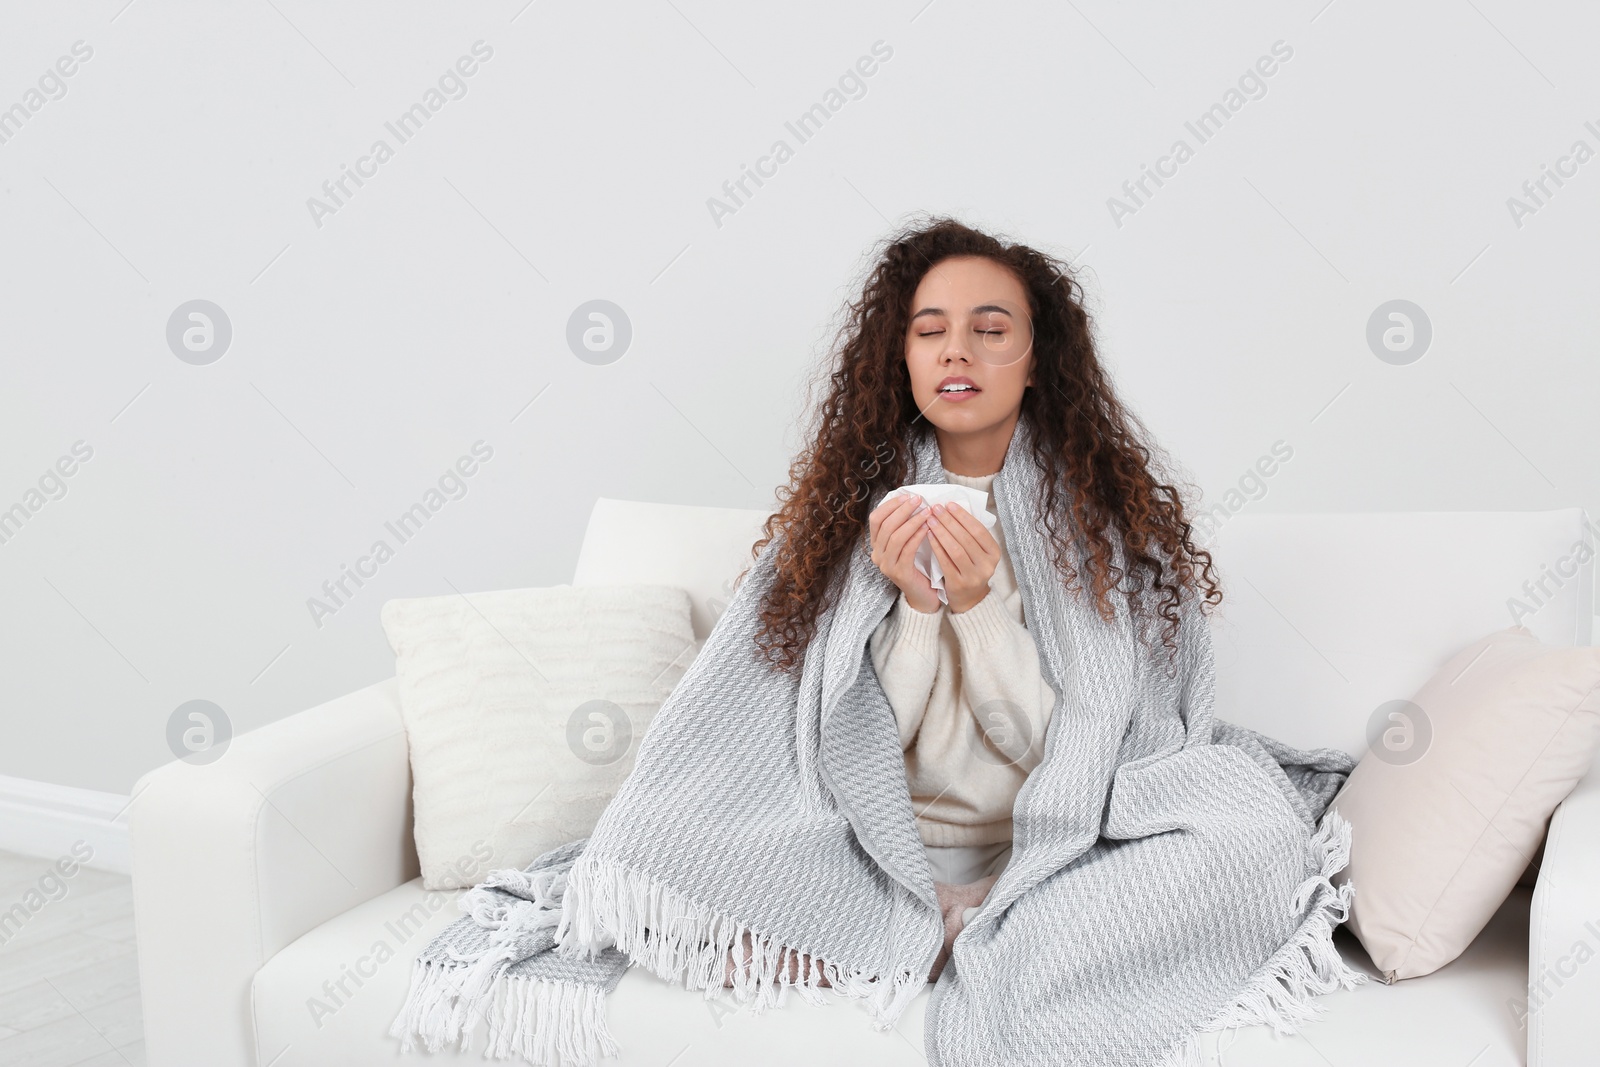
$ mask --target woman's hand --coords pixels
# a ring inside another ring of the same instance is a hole
[[[929,982],[937,980],[950,956],[954,940],[964,927],[963,913],[967,908],[981,905],[997,880],[998,875],[991,875],[972,883],[960,884],[934,883],[944,921],[944,944],[935,960],[929,975]]]
[[[934,505],[928,525],[934,552],[943,571],[946,597],[951,612],[959,614],[978,604],[989,593],[989,583],[998,565],[1000,554],[998,543],[985,526],[963,506]]]
[[[873,562],[887,578],[899,588],[912,608],[926,614],[936,613],[942,605],[928,578],[914,567],[915,554],[927,533],[927,522],[933,516],[931,511],[913,514],[922,501],[916,494],[902,493],[883,503],[868,516]]]

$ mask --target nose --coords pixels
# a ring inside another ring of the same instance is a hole
[[[968,331],[952,328],[947,329],[946,340],[941,353],[941,361],[948,362],[957,359],[971,363],[971,353],[968,343]]]

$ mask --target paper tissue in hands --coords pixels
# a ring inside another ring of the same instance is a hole
[[[987,509],[988,493],[971,487],[950,483],[904,485],[889,493],[879,502],[879,506],[901,493],[910,493],[921,497],[924,503],[912,514],[920,514],[933,504],[939,503],[960,505],[981,521],[986,529],[992,531],[998,518]],[[930,533],[921,542],[914,558],[914,567],[927,578],[942,604],[948,605],[948,598],[944,588],[943,571],[933,551],[932,538]]]

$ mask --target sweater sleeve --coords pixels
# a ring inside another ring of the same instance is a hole
[[[991,592],[967,611],[949,615],[960,646],[961,682],[968,703],[980,720],[976,726],[1000,752],[1025,772],[1031,772],[1043,759],[1045,732],[1054,708],[1055,694],[1042,677],[1036,642],[1024,625],[1008,610],[1000,596]]]
[[[945,611],[943,604],[937,612],[923,613],[911,606],[902,593],[891,611],[877,627],[869,640],[869,649],[876,672],[897,720],[902,751],[909,748],[915,739],[926,711],[938,667],[939,633]]]

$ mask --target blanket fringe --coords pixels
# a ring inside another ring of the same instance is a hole
[[[926,983],[926,970],[906,969],[890,975],[819,959],[809,950],[785,945],[627,866],[586,853],[574,866],[556,935],[556,952],[570,958],[588,956],[611,944],[660,978],[704,991],[704,1000],[748,1006],[759,1015],[771,1007],[784,1007],[790,988],[811,1004],[826,1005],[825,991],[831,989],[836,999],[863,1000],[870,1010],[875,1030],[888,1031]],[[724,987],[727,956],[748,938],[751,951],[737,953],[731,989]]]
[[[431,1053],[454,1043],[463,1052],[470,1050],[478,1013],[484,1013],[489,1034],[486,1055],[504,1059],[515,1052],[534,1065],[593,1064],[597,1051],[612,1057],[621,1051],[607,1028],[603,989],[586,983],[551,981],[512,975],[507,969],[525,954],[528,935],[557,925],[568,873],[559,867],[529,872],[511,869],[491,871],[487,881],[462,896],[457,906],[487,933],[489,944],[478,956],[463,955],[446,946],[447,960],[419,958],[414,963],[406,1002],[388,1033],[400,1039],[402,1052],[411,1052],[419,1039]]]
[[[1162,1058],[1158,1067],[1205,1067],[1201,1046],[1203,1033],[1254,1025],[1269,1025],[1278,1034],[1296,1034],[1300,1025],[1321,1016],[1327,1009],[1314,999],[1321,995],[1367,983],[1369,976],[1344,962],[1332,940],[1333,928],[1347,919],[1356,889],[1352,881],[1335,888],[1330,879],[1348,863],[1352,825],[1335,809],[1329,809],[1308,846],[1315,871],[1297,886],[1290,909],[1297,914],[1320,889],[1324,894],[1289,940],[1259,968],[1235,998],[1206,1023],[1189,1034]]]
[[[503,1059],[515,1054],[535,1065],[593,1064],[600,1055],[615,1057],[621,1051],[606,1023],[605,994],[599,987],[580,983],[548,981],[509,975],[502,966],[485,988],[489,998],[487,1014],[488,1042],[485,1056]],[[392,1025],[389,1034],[400,1039],[402,1052],[413,1052],[418,1041],[431,1053],[453,1044],[469,1052],[476,1020],[469,1016],[467,1005],[478,1002],[465,994],[473,982],[469,967],[418,960],[414,965],[405,1009]]]

